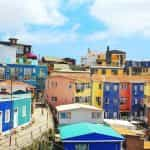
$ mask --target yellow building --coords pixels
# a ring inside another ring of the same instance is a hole
[[[146,106],[150,107],[150,81],[149,81],[145,83],[144,88],[145,102]]]
[[[124,69],[122,67],[118,67],[106,66],[91,66],[91,72],[92,74],[96,74],[102,76],[100,75],[111,76],[113,75],[120,76],[124,75]]]
[[[103,83],[100,81],[93,80],[92,83],[92,105],[99,108],[103,108],[103,98],[102,100],[103,96]]]

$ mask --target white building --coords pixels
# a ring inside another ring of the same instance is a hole
[[[0,64],[15,64],[16,62],[16,56],[17,48],[9,46],[7,46],[0,44]]]
[[[103,110],[90,105],[85,104],[81,104],[75,103],[73,104],[61,105],[56,107],[58,114],[57,113],[58,120],[60,125],[65,124],[69,124],[83,122],[99,123],[103,123],[104,115]]]

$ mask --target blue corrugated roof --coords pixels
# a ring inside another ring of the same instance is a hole
[[[95,124],[89,123],[83,122],[85,123],[79,123],[75,124],[67,125],[60,127],[59,127],[61,138],[61,139],[65,139],[79,136],[89,134],[95,133],[104,135],[123,139],[123,138],[120,134],[115,131],[109,126],[101,124]]]

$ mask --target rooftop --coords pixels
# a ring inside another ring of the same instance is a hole
[[[96,107],[86,104],[72,103],[74,104],[61,105],[56,107],[57,111],[63,111],[68,110],[81,109],[86,109],[98,111],[102,111],[102,109]]]
[[[113,137],[118,138],[121,140],[123,140],[123,137],[118,133],[110,127],[102,124],[95,124],[83,122],[84,123],[80,123],[68,125],[63,126],[59,128],[61,137],[61,139],[65,140],[66,139],[79,136],[84,135],[95,133],[104,135]]]

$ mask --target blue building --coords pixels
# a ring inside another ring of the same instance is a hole
[[[142,119],[144,116],[144,83],[132,83],[132,104],[131,109],[133,118],[138,119]]]
[[[120,105],[119,90],[119,83],[107,82],[104,83],[103,96],[103,104],[104,114],[104,118],[119,118],[120,110]]]
[[[45,80],[48,75],[48,71],[47,66],[28,65],[24,64],[10,64],[4,65],[0,64],[0,79],[5,80],[3,79],[9,80],[13,80],[22,81],[32,85],[36,87],[37,91],[38,89],[39,91],[44,89],[45,85]]]
[[[120,150],[121,148],[121,142],[122,142],[124,138],[110,127],[105,125],[100,124],[84,123],[77,123],[79,124],[75,124],[63,126],[59,128],[60,132],[61,139],[64,145],[64,150],[101,150],[99,149],[106,150]]]
[[[10,99],[6,99],[5,97],[2,98],[1,96],[0,101],[0,132],[5,132],[9,131],[12,127],[13,126],[12,121],[12,116],[13,118],[12,112],[13,104],[11,100]]]

